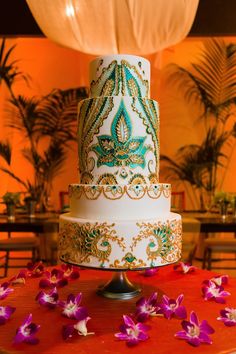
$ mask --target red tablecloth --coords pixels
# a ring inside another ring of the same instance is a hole
[[[226,305],[218,304],[214,302],[205,301],[201,294],[201,285],[203,280],[211,278],[215,273],[198,269],[193,273],[184,275],[173,270],[173,266],[168,266],[159,269],[158,273],[152,277],[145,277],[138,272],[129,272],[128,276],[131,281],[140,284],[143,289],[143,294],[148,297],[154,291],[161,289],[167,296],[175,298],[183,292],[184,296],[184,304],[189,314],[192,310],[196,312],[200,320],[207,319],[210,325],[216,330],[211,337],[213,341],[212,345],[203,344],[195,349],[184,341],[174,338],[174,334],[181,329],[181,320],[177,319],[168,320],[161,317],[153,317],[147,322],[151,327],[149,332],[150,338],[133,348],[127,347],[125,342],[119,341],[113,335],[119,331],[119,326],[122,321],[122,315],[133,313],[135,309],[135,303],[139,297],[124,301],[112,300],[98,296],[96,292],[97,287],[111,278],[111,272],[91,270],[81,270],[79,280],[70,281],[66,287],[59,289],[59,296],[61,300],[65,300],[68,294],[82,292],[83,294],[82,305],[88,308],[91,319],[88,323],[88,330],[96,334],[85,337],[76,336],[65,342],[62,338],[61,333],[62,325],[76,322],[62,316],[59,308],[51,310],[40,306],[34,299],[38,292],[39,278],[27,279],[25,286],[15,286],[15,291],[5,299],[0,301],[0,306],[12,305],[18,309],[6,324],[0,326],[0,349],[4,348],[10,352],[29,353],[48,353],[52,354],[69,353],[108,353],[116,354],[132,352],[136,354],[143,353],[153,354],[204,353],[222,353],[236,353],[236,327],[226,327],[222,322],[217,320],[220,310],[227,306],[236,308],[236,279],[230,278],[229,283],[224,288],[232,294],[226,299]],[[33,313],[33,321],[42,326],[36,336],[41,340],[36,346],[22,343],[17,345],[12,344],[16,329],[29,313]]]

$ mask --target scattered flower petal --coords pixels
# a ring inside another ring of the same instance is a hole
[[[221,286],[216,285],[215,282],[214,282],[210,280],[208,283],[209,284],[202,287],[202,291],[204,298],[206,301],[213,300],[218,303],[225,303],[225,297],[231,295],[229,292],[225,291],[223,287]]]
[[[9,306],[0,306],[0,325],[5,324],[6,322],[14,312],[15,312],[16,308]]]
[[[1,284],[0,287],[0,300],[2,300],[7,297],[10,293],[14,291],[14,289],[10,288],[9,287],[10,283],[9,282],[5,282]]]
[[[143,276],[148,277],[150,277],[156,275],[158,272],[158,268],[156,267],[157,268],[152,268],[146,269],[142,272]]]
[[[220,311],[220,315],[222,315],[216,319],[219,320],[223,322],[226,326],[235,326],[236,324],[236,308],[230,308],[226,307],[225,309]]]
[[[183,320],[181,323],[183,330],[183,331],[176,332],[175,337],[186,340],[187,342],[193,346],[198,346],[202,343],[212,344],[212,339],[208,336],[216,331],[210,326],[206,320],[203,320],[200,324],[197,315],[193,312],[191,312],[190,317],[190,321]]]
[[[85,336],[94,334],[94,332],[88,332],[87,329],[87,323],[91,318],[87,316],[83,319],[82,319],[79,321],[74,325],[67,325],[63,326],[62,331],[62,336],[64,340],[68,340],[67,339],[72,337],[75,334],[82,335],[80,336]]]
[[[159,309],[158,305],[157,304],[157,293],[155,292],[147,299],[144,297],[140,298],[136,303],[136,307],[137,307],[135,315],[138,322],[143,322],[147,320],[150,316],[157,316],[157,312]]]
[[[88,316],[87,309],[84,307],[80,306],[80,305],[82,298],[82,293],[80,293],[76,296],[75,296],[72,294],[68,295],[67,300],[68,301],[60,301],[59,304],[63,309],[62,314],[63,315],[69,318],[74,319],[80,320],[85,318]]]
[[[25,283],[27,275],[25,270],[21,270],[16,276],[12,277],[9,281],[11,284],[12,285],[16,285],[21,284],[25,285]]]
[[[227,275],[219,275],[214,277],[209,280],[207,280],[203,281],[203,283],[209,286],[209,283],[210,281],[215,283],[218,286],[220,286],[228,284],[229,278],[229,276]]]
[[[124,322],[120,327],[120,332],[115,334],[115,337],[119,339],[120,340],[125,340],[128,346],[132,346],[137,345],[140,341],[144,341],[148,339],[149,337],[147,333],[149,329],[149,327],[139,322],[135,323],[132,319],[132,318],[126,315],[123,315],[123,318]]]
[[[46,288],[63,287],[68,284],[68,280],[64,277],[64,272],[55,268],[50,272],[51,271],[45,271],[44,274],[45,278],[41,279],[39,283],[39,287],[42,288]]]
[[[55,288],[51,290],[48,294],[43,291],[40,291],[36,297],[36,300],[40,305],[45,306],[49,308],[54,308],[57,306],[58,302],[58,298],[59,298],[57,289],[55,286]]]
[[[181,304],[184,298],[184,295],[182,294],[178,296],[176,300],[175,299],[171,299],[165,295],[162,296],[162,301],[158,304],[160,309],[158,310],[158,314],[162,314],[166,317],[165,318],[169,319],[174,316],[183,319],[187,317],[187,312],[185,307],[183,306],[181,306]]]
[[[44,274],[45,268],[42,262],[41,261],[36,263],[29,262],[27,265],[28,276],[33,277],[40,277]]]
[[[181,273],[185,274],[193,272],[197,269],[197,267],[190,265],[192,264],[181,262],[178,263],[178,264],[174,266],[174,270],[180,271]]]
[[[38,331],[40,327],[40,325],[36,325],[36,324],[32,322],[32,314],[29,314],[24,320],[22,324],[18,329],[17,327],[16,335],[14,339],[14,344],[22,343],[23,342],[31,344],[37,344],[39,341],[39,339],[35,337],[35,335]]]
[[[62,263],[61,268],[64,273],[64,275],[65,277],[71,279],[69,280],[77,279],[81,276],[80,275],[78,267],[67,264],[63,264]]]

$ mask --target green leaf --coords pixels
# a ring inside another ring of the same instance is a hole
[[[99,145],[104,154],[110,153],[110,152],[114,151],[115,143],[111,136],[105,135],[100,135],[102,136],[98,136],[98,139]]]
[[[129,129],[124,116],[122,115],[121,115],[117,123],[116,128],[116,133],[117,139],[119,143],[123,143],[123,144],[128,141],[129,137]]]

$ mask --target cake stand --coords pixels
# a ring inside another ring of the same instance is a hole
[[[123,300],[132,298],[139,295],[141,292],[141,288],[137,285],[131,283],[128,278],[126,272],[122,271],[114,271],[113,274],[112,279],[110,280],[104,285],[99,286],[98,291],[97,289],[97,294],[111,299],[118,299]]]

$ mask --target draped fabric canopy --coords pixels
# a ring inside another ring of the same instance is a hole
[[[198,5],[199,0],[26,0],[34,17],[41,29],[47,37],[61,45],[83,52],[96,55],[124,53],[141,55],[154,53],[177,43],[186,37],[192,25]]]

